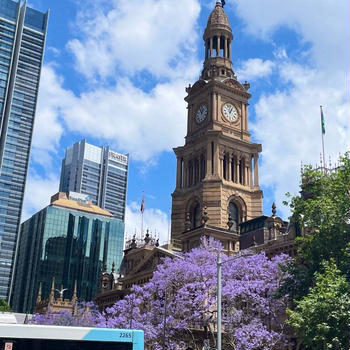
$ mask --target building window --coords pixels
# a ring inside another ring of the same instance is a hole
[[[193,229],[198,227],[202,224],[201,223],[200,206],[198,202],[194,207],[193,209],[192,216],[192,227]]]
[[[233,202],[231,201],[229,204],[229,213],[231,218],[233,222],[233,223],[232,229],[236,231],[239,223],[239,211],[237,205]]]

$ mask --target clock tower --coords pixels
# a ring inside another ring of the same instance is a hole
[[[258,160],[261,145],[251,142],[248,127],[248,101],[251,96],[248,91],[250,86],[247,82],[241,85],[234,73],[231,58],[231,44],[233,36],[229,21],[219,0],[209,17],[204,34],[205,58],[200,79],[192,86],[187,87],[185,100],[188,104],[187,131],[185,145],[174,149],[177,161],[176,187],[172,195],[172,214],[171,239],[182,240],[182,248],[186,251],[198,244],[201,236],[211,236],[222,241],[226,251],[237,251],[239,238],[238,224],[245,221],[262,215],[262,192],[259,187],[258,176]]]

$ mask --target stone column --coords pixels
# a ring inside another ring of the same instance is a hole
[[[248,113],[248,104],[243,105],[245,106],[245,131],[249,130],[248,129],[249,116]]]
[[[245,185],[248,186],[249,186],[248,171],[248,167],[249,166],[245,165]]]
[[[237,165],[236,170],[237,178],[236,182],[238,183],[242,183],[240,181],[240,175],[241,161],[240,156],[237,156]]]
[[[217,55],[215,56],[220,57],[220,40],[221,36],[217,36]]]
[[[246,112],[245,105],[242,101],[241,103],[242,119],[242,124],[241,131],[242,131],[246,130],[245,123],[246,118],[245,117]]]
[[[228,57],[230,61],[231,59],[231,42],[232,41],[228,40]]]
[[[227,37],[224,37],[224,46],[225,44],[224,49],[224,58],[227,58],[228,56],[227,45],[227,41],[228,41]]]
[[[206,157],[206,177],[211,175],[212,173],[212,157],[211,142],[208,142],[207,146]]]
[[[228,181],[232,181],[232,163],[233,159],[232,154],[229,154],[228,163]]]
[[[258,160],[259,154],[257,153],[255,154],[254,155],[254,186],[257,187],[259,186],[258,169]]]
[[[219,148],[217,142],[214,142],[214,171],[214,175],[219,176]]]
[[[209,58],[208,57],[208,51],[209,47],[208,49],[208,43],[206,39],[205,46],[205,59]]]
[[[188,184],[187,179],[188,174],[187,173],[188,171],[187,160],[183,159],[183,187],[186,188]]]
[[[182,161],[181,157],[177,157],[177,171],[176,184],[176,188],[181,188],[181,184],[182,180],[181,177],[182,173],[181,175],[181,165]]]
[[[210,40],[210,44],[209,57],[211,58],[212,57],[213,47],[213,39],[211,36]]]
[[[248,167],[248,184],[251,188],[252,184],[252,173],[251,169],[252,171],[250,164]]]
[[[224,178],[223,173],[224,169],[223,165],[224,157],[222,152],[220,150],[219,157],[219,164],[220,162],[219,171],[219,176],[222,180]]]

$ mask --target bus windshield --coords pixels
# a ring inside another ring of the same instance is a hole
[[[132,343],[101,342],[97,341],[83,341],[61,340],[39,339],[12,339],[7,341],[2,339],[2,345],[0,349],[6,349],[5,344],[8,343],[12,343],[12,350],[132,350],[133,348]]]

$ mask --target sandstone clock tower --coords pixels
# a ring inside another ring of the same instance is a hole
[[[174,149],[177,159],[176,187],[172,195],[172,226],[171,231],[172,239],[182,240],[183,250],[187,250],[198,244],[201,235],[213,236],[222,241],[226,250],[238,250],[237,244],[239,237],[238,224],[242,222],[262,215],[262,192],[259,187],[258,176],[258,158],[262,145],[251,142],[248,127],[248,101],[251,96],[248,91],[250,86],[248,83],[240,84],[234,74],[231,58],[231,44],[233,36],[228,19],[219,0],[210,14],[204,34],[205,58],[200,79],[192,86],[185,89],[188,95],[184,98],[188,105],[187,134],[185,140],[185,145]]]

